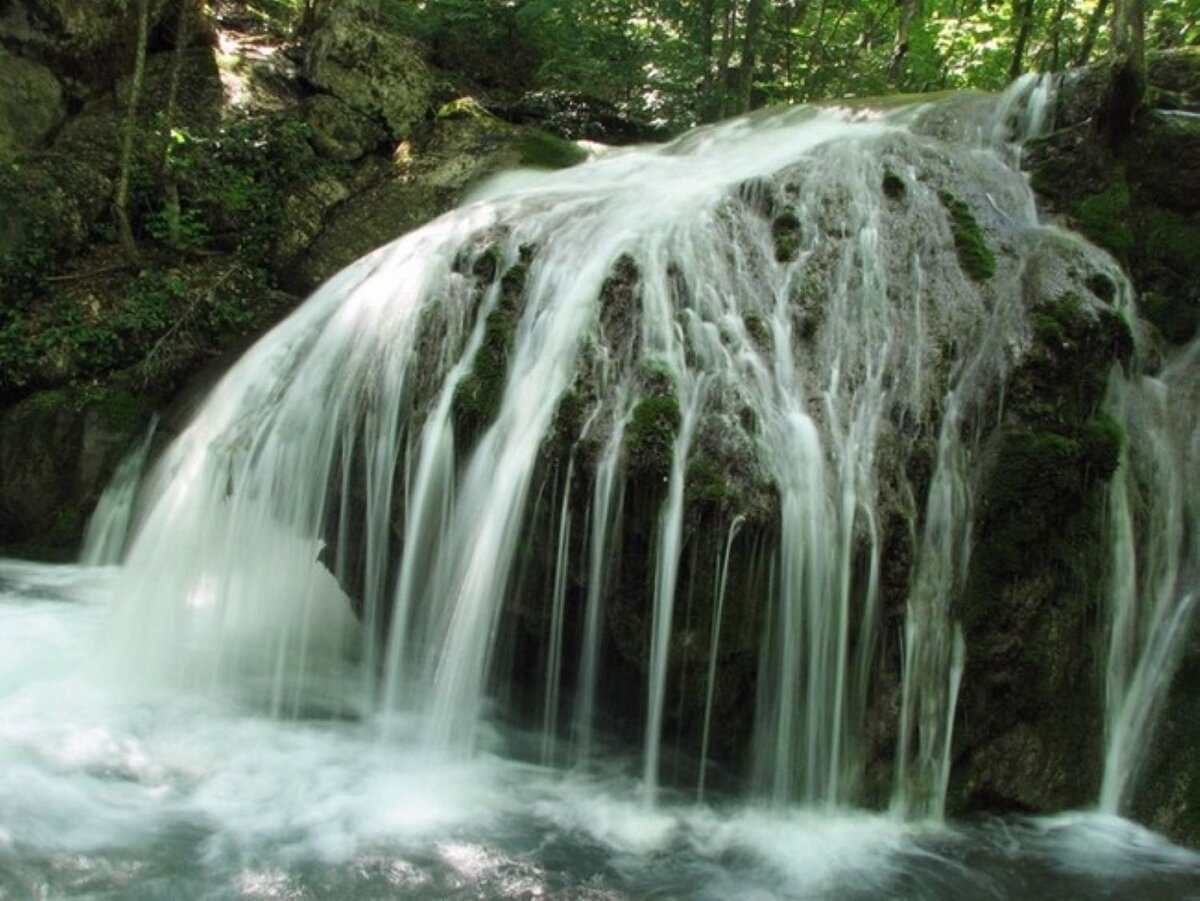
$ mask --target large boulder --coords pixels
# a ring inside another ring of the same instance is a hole
[[[344,7],[332,11],[308,40],[301,76],[311,85],[340,99],[353,109],[385,124],[392,136],[398,138],[408,136],[427,111],[431,90],[429,73],[417,45],[406,37],[387,30],[358,9]]]
[[[64,119],[66,112],[61,85],[50,70],[37,62],[14,55],[0,48],[0,161],[16,156],[22,151],[34,148],[41,144]]]
[[[489,175],[513,167],[558,168],[581,161],[586,154],[576,145],[534,128],[511,125],[491,115],[474,102],[466,99],[444,106],[431,131],[415,153],[402,144],[392,164],[380,167],[378,178],[368,187],[334,208],[333,202],[325,203],[323,210],[333,210],[313,244],[291,261],[280,260],[286,289],[304,294],[365,253],[420,226],[457,205],[469,187]],[[312,210],[312,202],[330,199],[328,192],[316,199],[308,192],[296,201],[297,210]]]
[[[23,545],[24,551],[61,552],[75,545],[84,522],[124,452],[146,426],[150,413],[148,403],[121,389],[95,389],[81,392],[54,390],[39,392],[0,413],[0,546]]]
[[[337,98],[326,94],[320,94],[309,98],[303,104],[303,116],[311,131],[311,141],[315,150],[322,156],[339,162],[353,162],[379,147],[387,138],[381,126],[367,117],[359,113]]]
[[[81,97],[111,85],[119,76],[132,70],[137,36],[137,4],[121,0],[13,0],[0,6],[0,43],[48,65],[64,80],[72,94]],[[152,29],[167,15],[171,5],[165,0],[150,0],[150,24]]]

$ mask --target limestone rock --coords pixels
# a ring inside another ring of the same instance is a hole
[[[377,25],[361,12],[349,7],[332,11],[310,40],[302,72],[304,79],[314,87],[333,95],[355,110],[385,123],[392,137],[408,137],[416,123],[422,119],[428,106],[431,89],[430,77],[416,44]]]
[[[0,413],[0,543],[33,543],[31,550],[51,551],[72,546],[78,539],[87,516],[123,453],[142,430],[149,415],[149,407],[124,391],[100,390],[87,397],[74,397],[70,392],[55,390],[39,392]]]
[[[338,161],[351,162],[361,158],[385,140],[386,136],[382,128],[335,97],[322,94],[308,98],[304,104],[304,117],[312,131],[311,142],[321,156]]]
[[[392,166],[386,167],[369,187],[336,208],[327,226],[296,266],[283,277],[286,289],[304,294],[362,255],[402,235],[452,208],[472,185],[488,175],[517,166],[556,168],[582,160],[584,153],[576,146],[535,129],[510,125],[483,111],[477,104],[467,101],[442,110],[431,134],[410,161],[406,145],[402,145]]]
[[[67,81],[77,97],[111,85],[118,77],[132,70],[137,31],[137,4],[121,0],[15,0],[0,6],[0,42],[46,64]],[[169,14],[171,6],[166,0],[150,0],[150,25],[152,29]]]
[[[0,160],[17,155],[21,151],[37,147],[60,123],[66,114],[61,86],[51,71],[37,62],[13,55],[0,48]]]

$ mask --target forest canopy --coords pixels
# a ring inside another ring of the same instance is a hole
[[[1200,44],[1200,5],[1193,0],[355,0],[373,7],[396,27],[422,39],[431,49],[434,65],[475,79],[482,87],[499,91],[568,90],[611,102],[626,113],[678,128],[768,105],[842,97],[969,88],[996,90],[1025,71],[1058,71],[1092,62],[1110,51],[1113,21],[1126,13],[1141,18],[1147,50],[1168,49]],[[281,12],[291,11],[299,27],[321,16],[332,0],[271,0]]]

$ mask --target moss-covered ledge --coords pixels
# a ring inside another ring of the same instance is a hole
[[[1200,194],[1194,188],[1200,181],[1200,86],[1200,52],[1188,50],[1155,56],[1148,69],[1149,85],[1143,105],[1126,140],[1115,150],[1096,133],[1097,110],[1087,111],[1103,97],[1094,82],[1104,74],[1101,68],[1066,83],[1058,103],[1060,117],[1066,117],[1065,127],[1030,144],[1024,157],[1034,188],[1043,200],[1043,206],[1112,254],[1127,270],[1136,289],[1138,310],[1170,344],[1183,344],[1196,334],[1200,323]]]

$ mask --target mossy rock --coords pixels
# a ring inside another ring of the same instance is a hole
[[[665,480],[669,474],[674,454],[674,443],[682,418],[678,397],[672,393],[656,393],[644,397],[634,406],[625,434],[625,443],[631,471],[655,481]]]
[[[969,206],[961,200],[946,192],[942,192],[939,197],[950,218],[956,253],[962,270],[973,280],[979,282],[989,280],[995,273],[996,267],[995,255],[988,245],[984,234]]]
[[[60,556],[63,551],[78,546],[88,514],[123,455],[144,430],[151,414],[149,403],[131,391],[123,375],[100,384],[38,392],[0,411],[0,542],[32,555]]]
[[[801,237],[801,224],[799,219],[793,211],[788,210],[777,216],[772,222],[771,229],[775,259],[782,263],[790,262],[796,258],[799,249]]]
[[[50,69],[35,62],[9,53],[0,46],[0,163],[13,158],[20,153],[40,146],[65,117],[66,109],[61,86]]]
[[[334,96],[320,94],[307,99],[303,104],[304,118],[311,130],[310,140],[315,151],[322,157],[341,162],[352,162],[361,158],[384,142],[387,136],[381,127],[370,119],[358,113]]]
[[[419,47],[411,40],[377,21],[365,10],[352,5],[335,7],[306,42],[302,75],[309,84],[340,99],[353,109],[382,123],[394,138],[408,137],[426,114],[431,94],[431,79]]]
[[[453,406],[456,425],[462,438],[469,442],[483,432],[496,419],[507,386],[508,360],[513,348],[528,267],[527,260],[520,260],[509,267],[501,278],[500,291],[495,307],[488,313],[484,323],[482,341],[472,362],[471,370],[458,385],[454,395]]]
[[[587,159],[587,153],[579,145],[538,129],[531,129],[518,137],[514,143],[514,148],[518,156],[520,165],[533,168],[556,169],[568,168],[583,162]]]

